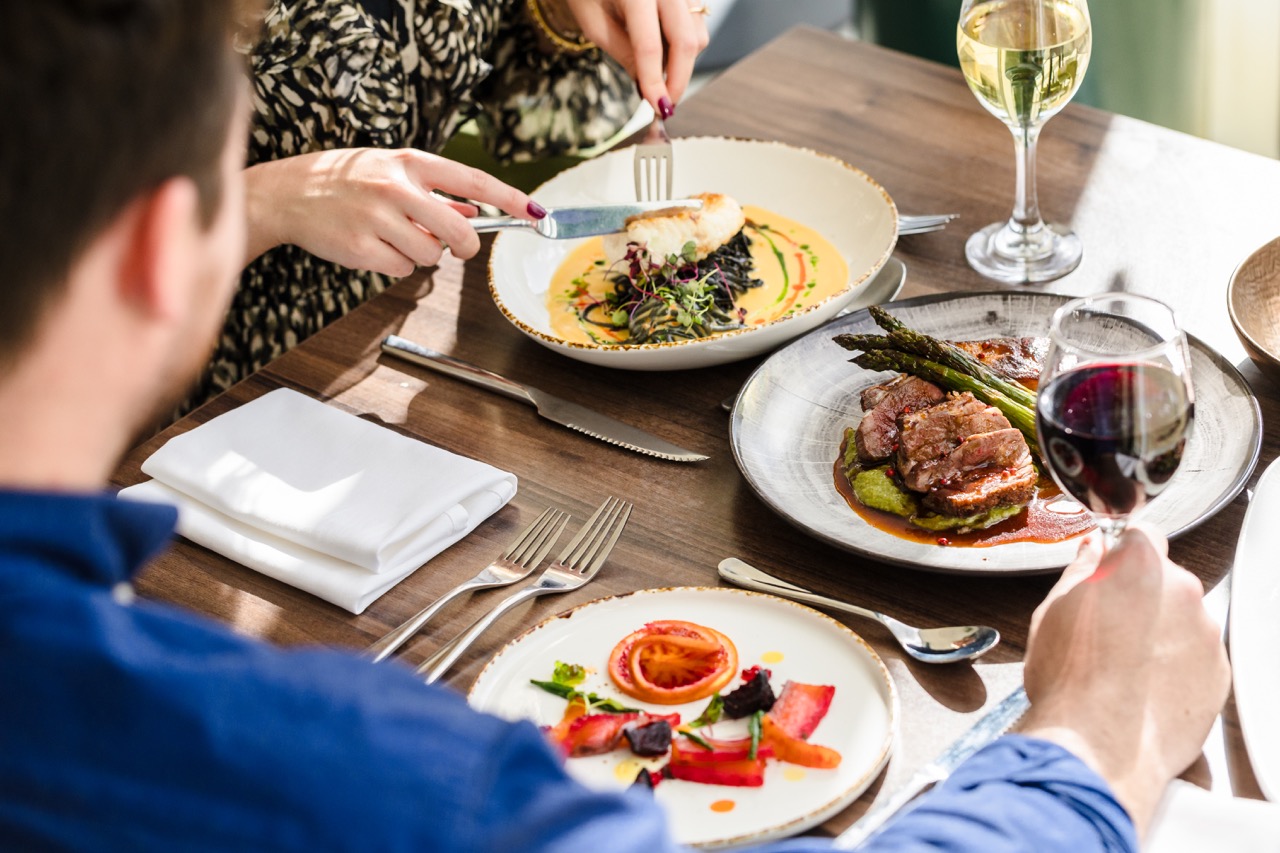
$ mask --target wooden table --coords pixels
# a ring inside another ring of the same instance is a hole
[[[889,612],[919,624],[987,623],[1001,630],[1005,642],[974,666],[930,667],[907,661],[879,625],[850,618],[849,623],[883,655],[901,691],[901,734],[888,770],[860,801],[820,829],[836,833],[851,823],[882,790],[891,790],[1019,683],[1029,615],[1053,582],[1053,576],[1004,579],[936,575],[879,564],[813,541],[768,510],[741,478],[727,446],[728,420],[717,404],[744,381],[758,360],[707,370],[672,373],[621,373],[566,360],[526,338],[504,320],[487,295],[485,253],[469,263],[448,260],[432,272],[400,283],[129,454],[114,480],[121,486],[142,480],[138,465],[166,439],[277,387],[292,387],[359,415],[517,473],[521,490],[509,506],[356,616],[183,541],[143,572],[140,593],[192,608],[273,643],[362,647],[489,561],[521,527],[550,503],[584,518],[608,493],[634,500],[635,513],[606,570],[586,589],[525,604],[465,655],[449,681],[463,690],[486,659],[522,627],[593,598],[650,587],[718,584],[715,565],[733,554],[797,583]],[[668,126],[673,135],[718,135],[775,139],[816,149],[854,163],[879,180],[905,212],[958,212],[962,218],[941,233],[901,239],[896,254],[909,266],[905,295],[996,289],[966,266],[962,246],[971,230],[1008,215],[1012,200],[1014,155],[1008,131],[981,109],[956,71],[816,30],[798,28],[745,59],[684,103]],[[1124,289],[1173,302],[1187,328],[1235,362],[1254,387],[1269,425],[1280,415],[1280,391],[1249,363],[1228,322],[1224,290],[1234,265],[1280,230],[1280,163],[1086,107],[1071,106],[1049,123],[1040,148],[1040,198],[1047,218],[1071,223],[1087,247],[1078,271],[1041,289],[1072,294]],[[379,356],[379,341],[392,332],[601,410],[712,458],[696,466],[667,463],[614,448],[541,420],[530,407]],[[1215,608],[1225,615],[1225,585],[1246,503],[1244,494],[1214,518],[1173,544],[1172,556],[1203,578]],[[1230,707],[1198,774],[1220,788],[1257,796]],[[431,633],[410,645],[404,658],[415,663],[494,602],[483,596],[445,610]],[[1276,455],[1280,431],[1267,429],[1259,471]]]

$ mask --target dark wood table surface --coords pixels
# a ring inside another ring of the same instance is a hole
[[[168,438],[277,387],[292,387],[350,412],[516,473],[520,492],[508,506],[356,616],[184,541],[150,565],[138,580],[141,594],[206,613],[243,633],[277,643],[362,647],[483,566],[546,505],[557,505],[582,519],[609,493],[635,501],[635,514],[604,572],[586,588],[520,606],[464,655],[448,681],[465,690],[486,660],[512,636],[548,615],[599,597],[649,587],[718,585],[715,564],[733,554],[788,580],[926,625],[987,623],[1002,631],[1003,643],[973,666],[931,667],[908,661],[876,623],[846,617],[884,658],[901,692],[900,736],[887,771],[858,802],[818,830],[838,833],[877,796],[895,787],[1019,683],[1029,617],[1055,577],[985,578],[933,574],[877,563],[814,541],[772,513],[745,484],[728,448],[728,420],[718,403],[743,383],[759,359],[718,368],[670,373],[619,372],[571,361],[534,343],[505,321],[490,299],[486,282],[487,245],[479,257],[466,263],[452,259],[389,290],[130,453],[114,479],[119,486],[139,482],[141,462]],[[971,230],[1009,215],[1015,167],[1009,131],[979,107],[957,71],[812,29],[792,30],[718,77],[685,102],[667,126],[674,136],[717,135],[778,140],[826,152],[862,168],[882,184],[904,212],[956,212],[962,217],[944,232],[901,239],[895,253],[909,268],[904,296],[998,289],[966,266],[962,246]],[[1256,477],[1278,452],[1280,389],[1255,369],[1232,331],[1224,298],[1229,275],[1247,254],[1280,232],[1280,163],[1133,120],[1074,104],[1047,125],[1040,147],[1039,189],[1046,218],[1070,223],[1085,241],[1084,262],[1075,273],[1038,289],[1074,295],[1124,289],[1172,302],[1186,327],[1237,364],[1260,400],[1267,429]],[[681,465],[630,453],[558,427],[517,402],[380,356],[379,341],[392,332],[590,406],[711,457],[705,464]],[[1225,618],[1229,573],[1247,500],[1247,489],[1215,517],[1172,544],[1171,555],[1204,579],[1212,608]],[[1193,777],[1214,788],[1259,797],[1229,704]],[[448,607],[403,656],[415,663],[497,600],[491,593]]]

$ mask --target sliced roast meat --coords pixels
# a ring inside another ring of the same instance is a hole
[[[896,463],[906,487],[923,492],[937,477],[929,473],[969,436],[1008,428],[1011,424],[1000,411],[965,392],[950,395],[940,404],[902,414],[899,418],[900,437]]]
[[[915,491],[925,491],[939,484],[944,485],[979,469],[990,468],[1004,469],[1017,466],[1029,452],[1026,442],[1020,431],[1014,427],[966,436],[954,449],[933,459],[927,460],[914,466],[910,471],[903,474],[904,485]]]
[[[954,344],[969,353],[988,367],[1007,378],[1018,381],[1030,388],[1034,389],[1042,367],[1043,359],[1047,351],[1048,341],[1042,337],[998,337],[975,341],[958,341]]]
[[[1020,465],[1004,468],[985,467],[934,486],[925,495],[922,502],[924,507],[940,514],[961,517],[967,517],[1002,506],[1024,505],[1033,498],[1038,476],[1028,451]]]
[[[855,432],[855,443],[859,459],[865,463],[879,462],[891,457],[898,442],[898,417],[906,411],[927,407],[939,402],[945,397],[943,391],[931,383],[913,376],[907,376],[903,382],[894,384],[871,409],[866,411]]]
[[[861,407],[864,412],[868,412],[880,402],[895,388],[911,378],[908,374],[899,374],[889,381],[864,389],[860,396]]]

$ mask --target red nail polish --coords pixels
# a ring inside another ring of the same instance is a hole
[[[535,201],[530,201],[527,207],[528,214],[533,218],[539,220],[544,219],[548,211]]]
[[[671,101],[666,95],[659,99],[658,104],[659,112],[663,119],[668,119],[674,115],[675,108]]]

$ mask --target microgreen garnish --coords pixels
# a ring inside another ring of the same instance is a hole
[[[712,696],[707,705],[698,717],[687,725],[691,728],[698,728],[713,724],[720,720],[723,711],[724,703],[723,697],[718,693]]]

